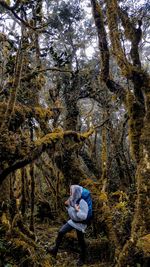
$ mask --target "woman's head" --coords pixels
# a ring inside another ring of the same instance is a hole
[[[82,194],[82,187],[78,185],[71,185],[70,188],[70,198],[71,204],[73,207],[76,203],[76,201],[80,199]]]

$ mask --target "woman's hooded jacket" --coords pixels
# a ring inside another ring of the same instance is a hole
[[[78,185],[72,185],[70,188],[71,192],[71,195],[69,199],[69,204],[68,208],[67,208],[70,219],[68,222],[71,226],[80,231],[84,231],[86,229],[87,225],[85,223],[81,223],[85,220],[86,220],[88,213],[88,205],[86,201],[85,200],[81,198],[82,194],[83,187]],[[80,209],[77,212],[75,209],[75,205],[77,202],[78,201]]]
[[[71,195],[69,199],[70,203],[71,206],[74,207],[78,200],[81,199],[81,198],[83,187],[82,187],[78,185],[71,185],[70,187]]]

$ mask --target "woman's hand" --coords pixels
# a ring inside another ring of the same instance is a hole
[[[64,202],[65,206],[69,206],[69,199]]]
[[[77,204],[75,204],[75,210],[78,212],[80,210],[80,206]]]

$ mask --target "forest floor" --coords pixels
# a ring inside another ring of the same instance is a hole
[[[75,267],[79,256],[78,245],[77,241],[76,234],[73,230],[72,232],[67,234],[64,238],[63,243],[57,255],[56,259],[52,257],[48,252],[46,256],[50,260],[53,266],[60,267]],[[87,251],[86,260],[86,264],[84,264],[84,267],[88,266],[95,267],[111,267],[111,263],[107,261],[107,256],[108,240],[104,239],[100,241],[100,239],[92,238],[88,236],[88,228],[87,230],[86,237]],[[46,248],[53,246],[55,242],[60,225],[51,224],[47,223],[43,223],[41,224],[37,224],[35,228],[36,230],[37,242],[46,252]]]

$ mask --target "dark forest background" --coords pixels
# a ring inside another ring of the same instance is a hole
[[[56,264],[44,248],[54,242],[55,234],[60,226],[67,218],[64,203],[69,194],[69,185],[74,184],[79,184],[89,189],[92,195],[94,210],[94,218],[86,234],[88,249],[87,266],[146,267],[150,262],[150,118],[150,47],[150,5],[148,0],[142,1],[130,0],[80,0],[65,1],[31,0],[1,0],[0,5],[0,184],[0,266],[4,267],[19,266],[40,266],[44,267],[53,266],[74,266],[75,254],[62,254]],[[74,235],[69,235],[63,245],[66,250],[76,242]]]

